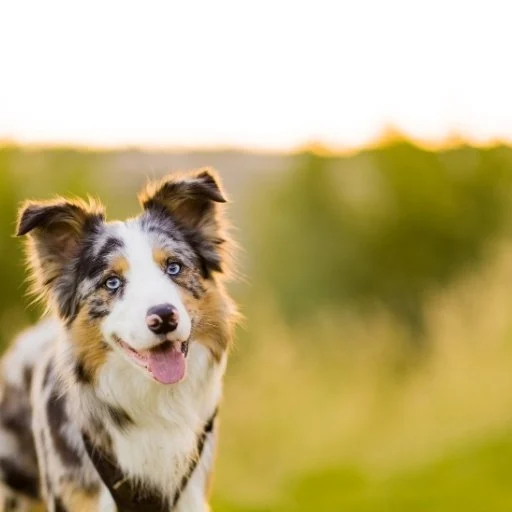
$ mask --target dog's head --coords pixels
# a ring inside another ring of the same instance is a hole
[[[143,212],[137,217],[121,222],[106,222],[102,207],[98,203],[59,199],[48,202],[27,202],[20,211],[17,235],[28,235],[28,254],[36,291],[43,294],[65,323],[74,350],[77,377],[90,382],[107,357],[120,357],[158,382],[169,384],[181,381],[186,376],[186,360],[190,343],[201,343],[207,346],[216,360],[220,360],[229,343],[232,307],[223,287],[222,277],[226,271],[227,243],[224,226],[219,210],[225,198],[213,171],[205,170],[179,177],[169,176],[158,182],[149,183],[139,196]]]

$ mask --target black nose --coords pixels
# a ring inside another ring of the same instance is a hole
[[[156,334],[166,334],[173,331],[177,328],[179,317],[178,310],[170,304],[161,304],[150,308],[147,312],[146,323],[149,329]]]

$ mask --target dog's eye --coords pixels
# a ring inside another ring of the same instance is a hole
[[[121,286],[122,282],[120,278],[116,276],[112,276],[108,278],[107,278],[104,284],[105,287],[110,291],[114,291],[118,290]]]
[[[179,263],[173,262],[169,262],[166,268],[166,272],[168,275],[175,276],[179,274],[181,270],[181,266]]]

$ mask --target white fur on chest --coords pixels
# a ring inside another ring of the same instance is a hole
[[[168,491],[171,500],[188,468],[197,447],[198,437],[217,406],[221,396],[225,360],[218,364],[214,362],[208,349],[198,343],[191,343],[188,359],[187,378],[179,384],[167,386],[157,383],[116,357],[109,359],[100,372],[96,388],[97,397],[112,405],[123,409],[135,423],[124,430],[109,428],[115,453],[120,466],[125,473],[135,478],[142,484],[149,484]],[[193,479],[189,485],[202,485],[204,494],[204,483]]]

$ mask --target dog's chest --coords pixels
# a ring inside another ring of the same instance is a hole
[[[167,490],[171,497],[180,485],[181,480],[188,469],[197,449],[197,432],[190,428],[173,426],[158,425],[146,426],[142,428],[133,427],[126,432],[117,432],[112,435],[113,448],[117,456],[118,463],[124,474],[129,475],[141,484]]]
[[[109,362],[101,372],[93,403],[99,398],[101,402],[110,404],[123,411],[131,420],[122,427],[106,424],[111,441],[111,449],[121,473],[142,487],[164,491],[171,504],[184,480],[194,466],[205,428],[217,408],[221,393],[225,360],[219,365],[212,365],[209,360],[209,352],[203,347],[195,343],[191,348],[188,379],[184,382],[172,387],[160,387],[133,372],[128,379],[124,368],[118,368],[116,361]]]

